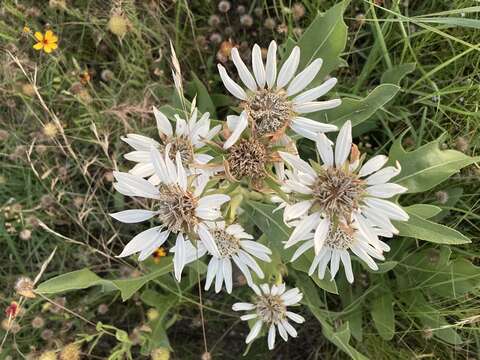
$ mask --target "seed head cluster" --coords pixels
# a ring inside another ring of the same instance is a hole
[[[271,324],[271,323],[276,324],[285,318],[287,309],[283,301],[280,296],[276,295],[263,295],[258,297],[256,304],[256,312],[260,319],[266,323]]]
[[[183,164],[187,164],[192,163],[194,155],[194,150],[190,140],[181,136],[177,137],[173,137],[168,139],[165,143],[160,145],[159,150],[162,153],[164,153],[166,145],[170,144],[170,157],[173,161],[175,158],[175,154],[179,151]]]
[[[227,159],[230,174],[236,179],[240,180],[245,177],[248,177],[254,179],[262,179],[265,175],[265,165],[267,162],[267,150],[264,144],[255,138],[248,139],[241,139],[229,149],[229,153]]]
[[[237,252],[240,248],[239,240],[235,236],[228,234],[225,230],[221,229],[216,229],[211,232],[214,239],[220,254],[223,257],[229,257]]]

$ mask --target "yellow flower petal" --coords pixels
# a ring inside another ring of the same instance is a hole
[[[53,49],[52,48],[51,44],[46,44],[43,48],[43,49],[45,52],[46,53],[51,53]]]
[[[49,40],[52,38],[53,34],[54,33],[50,30],[47,30],[45,33],[45,37],[48,41]]]
[[[34,37],[40,42],[44,41],[43,40],[43,34],[39,32],[35,32]]]
[[[38,42],[40,43],[37,43],[34,45],[33,46],[34,49],[37,50],[41,50],[43,48],[44,44],[42,42]]]
[[[52,43],[48,45],[50,46],[49,47],[53,50],[57,49],[58,45],[56,43]]]
[[[58,42],[58,37],[54,35],[53,34],[50,40],[49,38],[49,41],[54,43]]]

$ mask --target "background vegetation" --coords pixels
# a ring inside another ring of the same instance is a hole
[[[244,57],[255,41],[264,47],[274,38],[281,44],[289,37],[297,39],[317,15],[332,7],[336,1],[308,0],[302,6],[286,1],[232,1],[230,11],[220,12],[218,1],[64,1],[4,1],[0,4],[0,240],[3,250],[0,254],[1,305],[6,308],[20,297],[14,289],[18,277],[42,275],[40,281],[86,267],[103,278],[138,279],[148,268],[160,271],[170,261],[163,257],[139,265],[135,260],[114,258],[138,228],[114,225],[107,213],[123,209],[124,197],[113,191],[111,169],[125,169],[126,161],[120,157],[128,148],[119,138],[130,131],[155,136],[156,130],[150,106],[167,104],[173,91],[170,67],[169,40],[173,43],[182,66],[188,95],[210,93],[197,101],[220,120],[230,104],[216,72],[216,62],[228,62],[229,48],[239,46]],[[364,97],[387,77],[398,81],[402,89],[356,132],[362,152],[387,152],[394,138],[403,133],[403,146],[409,151],[440,137],[441,148],[453,148],[469,155],[479,155],[479,8],[473,1],[421,0],[353,0],[346,6],[344,20],[348,28],[347,46],[342,55],[344,66],[331,75],[339,78],[339,96]],[[350,341],[357,351],[370,359],[477,359],[480,346],[479,264],[480,188],[478,165],[471,165],[438,186],[414,200],[442,208],[434,219],[460,231],[472,239],[472,244],[448,247],[398,238],[386,260],[398,263],[405,278],[393,277],[387,266],[383,275],[360,274],[349,294],[343,290],[341,297],[319,291],[319,306],[332,312],[337,343],[345,343],[345,325],[348,320]],[[48,350],[60,350],[76,340],[85,358],[98,359],[131,357],[139,359],[165,355],[157,349],[171,347],[171,359],[199,359],[204,349],[195,273],[181,287],[171,280],[156,281],[124,302],[125,293],[99,291],[99,287],[52,296],[44,295],[25,301],[14,323],[3,320],[0,359],[38,358]],[[242,297],[242,287],[235,290],[232,297],[203,293],[206,334],[211,358],[238,359],[245,350],[244,338],[249,328],[231,312],[231,304]],[[326,338],[321,325],[307,309],[307,323],[299,329],[299,338],[277,345],[275,351],[268,352],[264,340],[255,342],[246,358],[301,359],[347,359],[343,346]],[[59,36],[59,48],[51,54],[34,50],[32,33],[49,29]],[[384,311],[394,311],[392,318],[378,311],[378,298],[392,305]],[[391,290],[389,297],[379,297],[377,291],[383,285]],[[308,153],[310,144],[304,143],[301,148]],[[49,264],[42,273],[41,266],[50,258]],[[394,332],[387,322],[394,318]],[[114,285],[102,282],[103,290]]]

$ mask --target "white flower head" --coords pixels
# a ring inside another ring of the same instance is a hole
[[[228,195],[220,194],[203,195],[204,189],[207,182],[190,181],[182,164],[180,151],[176,153],[175,162],[171,159],[169,153],[171,145],[167,144],[164,155],[152,146],[149,153],[156,175],[159,179],[159,186],[154,185],[141,177],[132,174],[120,172],[114,172],[115,181],[114,186],[116,190],[125,195],[135,197],[141,197],[153,200],[152,210],[139,209],[122,211],[110,215],[114,218],[125,223],[136,223],[156,218],[160,225],[142,232],[134,237],[126,246],[119,256],[124,257],[140,251],[139,261],[143,261],[166,241],[170,234],[175,234],[176,238],[174,261],[175,278],[180,281],[182,271],[188,260],[188,242],[193,241],[197,243],[201,242],[210,253],[220,256],[219,251],[206,223],[208,221],[221,220],[222,216],[219,208],[231,199]]]
[[[231,79],[222,65],[218,63],[218,69],[224,85],[231,94],[242,101],[241,106],[244,110],[240,116],[232,116],[228,125],[232,133],[231,142],[235,142],[247,125],[247,120],[251,121],[252,129],[258,136],[281,137],[287,128],[291,128],[295,132],[307,138],[315,140],[317,133],[337,130],[337,126],[321,123],[302,116],[305,114],[335,108],[341,104],[341,99],[322,101],[315,101],[335,86],[337,79],[331,78],[320,85],[306,91],[302,91],[315,79],[322,65],[322,59],[318,58],[312,61],[304,70],[296,74],[300,60],[300,49],[297,45],[277,73],[277,47],[276,42],[272,41],[268,48],[266,64],[263,63],[260,47],[255,43],[252,52],[252,74],[242,60],[237,49],[233,48],[231,54],[239,76],[246,88],[246,90]]]
[[[255,286],[253,288],[257,295],[253,303],[236,303],[231,307],[235,311],[246,311],[250,313],[239,317],[244,321],[255,319],[255,322],[251,330],[246,339],[247,344],[253,341],[260,333],[264,324],[268,329],[268,347],[271,351],[274,347],[277,329],[281,337],[287,342],[288,336],[297,337],[297,332],[293,326],[289,323],[289,319],[298,324],[302,324],[305,320],[302,316],[288,310],[288,306],[297,305],[303,296],[297,287],[286,291],[286,287],[284,283],[271,287],[267,284],[263,284],[259,287]]]
[[[226,226],[224,222],[209,223],[209,229],[218,250],[218,254],[213,254],[208,266],[206,281],[205,286],[205,290],[209,289],[215,279],[215,292],[219,293],[224,282],[228,293],[231,293],[233,281],[232,276],[232,261],[244,275],[249,285],[253,286],[251,270],[260,278],[264,279],[264,274],[254,257],[266,262],[271,262],[270,256],[272,253],[270,249],[259,243],[251,240],[253,236],[245,232],[242,226],[238,224],[233,224]]]
[[[280,156],[293,169],[286,172],[284,190],[295,195],[299,202],[284,205],[284,221],[295,228],[285,245],[287,248],[301,241],[307,241],[299,248],[294,260],[309,248],[314,247],[316,257],[314,261],[319,267],[319,276],[323,278],[326,264],[330,261],[330,271],[333,279],[338,270],[339,260],[343,262],[349,282],[353,282],[353,276],[348,249],[369,265],[373,269],[377,268],[371,257],[383,259],[382,253],[389,250],[389,246],[380,240],[378,236],[391,237],[398,232],[390,220],[404,221],[408,220],[408,214],[398,205],[386,199],[405,192],[407,188],[389,181],[401,172],[400,165],[383,167],[389,159],[384,154],[373,157],[360,167],[360,155],[356,147],[352,145],[351,124],[348,120],[340,130],[334,149],[331,141],[323,134],[318,134],[316,144],[317,150],[323,164],[315,168],[298,157],[280,151]]]
[[[188,121],[175,114],[175,131],[166,116],[154,106],[153,111],[156,121],[160,139],[160,142],[146,136],[135,134],[129,134],[121,139],[129,144],[135,150],[124,155],[126,159],[137,163],[129,172],[134,175],[140,176],[147,179],[152,183],[156,185],[160,183],[160,178],[156,175],[150,154],[150,147],[154,147],[163,152],[166,146],[170,144],[172,157],[179,151],[183,163],[186,167],[189,174],[193,173],[200,174],[205,172],[194,166],[205,164],[213,158],[209,155],[198,152],[205,145],[205,141],[211,140],[221,129],[220,124],[210,129],[210,116],[208,112],[204,113],[198,120],[198,109],[194,108]]]

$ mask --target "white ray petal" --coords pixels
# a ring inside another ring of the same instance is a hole
[[[306,240],[309,236],[312,231],[317,225],[320,219],[320,213],[313,213],[300,221],[300,222],[290,236],[287,242],[285,243],[284,248],[287,248],[302,240]]]
[[[127,210],[115,213],[110,214],[110,216],[117,220],[122,222],[125,223],[136,223],[144,221],[149,219],[156,215],[156,212],[147,210],[136,209],[134,210]]]
[[[157,126],[159,133],[160,137],[164,134],[170,137],[173,135],[173,130],[170,122],[165,115],[154,106],[153,107],[153,111],[156,121]]]
[[[253,72],[255,76],[257,83],[260,88],[264,88],[266,79],[265,69],[262,58],[261,51],[261,50],[258,44],[255,44],[252,51],[252,64]]]
[[[296,124],[301,127],[307,130],[316,133],[322,132],[320,133],[327,132],[336,131],[338,130],[337,126],[330,124],[328,124],[317,121],[303,117],[297,117],[293,119],[293,124]]]
[[[318,255],[319,254],[321,249],[322,249],[326,239],[330,228],[330,222],[329,218],[325,217],[320,222],[315,231],[314,238],[314,250],[316,255]]]
[[[353,283],[354,279],[354,277],[352,269],[351,261],[349,253],[345,250],[344,250],[340,252],[340,254],[341,260],[343,264],[347,280],[349,283]]]
[[[180,187],[184,192],[187,188],[187,175],[182,163],[180,152],[177,152],[176,155],[177,175],[177,183]]]
[[[166,231],[162,232],[162,226],[158,226],[146,230],[138,234],[130,240],[121,253],[121,254],[116,257],[124,257],[129,256],[144,249],[148,247],[153,243],[155,243],[159,240],[163,240],[162,244],[167,238],[170,232]]]
[[[231,52],[232,59],[235,65],[238,72],[239,76],[242,81],[251,91],[255,92],[257,89],[257,85],[254,78],[244,63],[239,54],[238,50],[235,46]]]
[[[298,67],[300,59],[300,48],[296,45],[287,59],[284,63],[279,72],[277,80],[277,87],[282,88],[288,84],[294,75]]]
[[[303,160],[298,156],[293,155],[285,152],[280,151],[278,152],[282,159],[295,169],[310,175],[314,177],[318,176],[317,175],[315,171],[307,162]]]
[[[352,135],[351,131],[352,127],[350,121],[346,121],[340,130],[339,134],[336,141],[335,150],[335,163],[337,167],[342,167],[349,155],[351,150],[352,144]]]
[[[232,267],[230,259],[224,257],[222,265],[223,271],[223,275],[226,289],[228,294],[231,294],[233,285],[232,272]]]
[[[268,48],[266,64],[266,81],[269,88],[273,87],[275,83],[277,72],[277,53],[276,55],[277,49],[277,45],[275,41],[271,41],[271,42]]]
[[[215,257],[212,257],[208,265],[206,279],[205,284],[205,288],[203,288],[207,291],[210,287],[212,283],[218,269],[219,264],[219,260]]]
[[[218,293],[221,291],[223,282],[224,281],[223,272],[223,267],[222,260],[219,260],[219,265],[215,278],[215,292]]]
[[[370,197],[366,197],[364,200],[365,202],[370,208],[380,210],[378,211],[383,211],[386,216],[393,220],[406,221],[409,219],[409,215],[398,205],[386,200],[375,198]]]
[[[337,78],[331,78],[326,81],[322,84],[316,87],[306,91],[298,95],[293,99],[293,103],[298,104],[309,102],[313,101],[324,95],[329,91],[335,86],[337,82]]]
[[[391,166],[384,168],[369,176],[366,180],[368,185],[375,185],[385,183],[391,179],[396,176],[401,172],[401,167],[397,160],[396,167],[392,166]]]
[[[184,234],[180,233],[177,236],[175,247],[175,252],[173,261],[174,265],[174,271],[175,277],[180,283],[181,279],[181,275],[186,262],[185,260],[186,256],[186,247],[183,235]]]
[[[388,161],[388,157],[384,155],[377,155],[372,158],[365,163],[361,168],[359,172],[359,176],[362,177],[366,176],[377,171],[383,167],[386,163]]]
[[[340,254],[339,250],[333,249],[332,252],[330,265],[331,279],[332,280],[334,279],[339,269],[340,258]]]
[[[308,211],[314,202],[311,200],[304,200],[299,202],[292,205],[286,205],[284,210],[283,217],[284,222],[287,223],[292,220],[294,219],[303,217]]]
[[[269,350],[273,350],[274,349],[275,341],[276,330],[275,329],[275,325],[272,323],[270,326],[268,333],[268,346]]]
[[[242,302],[233,304],[232,309],[234,311],[249,311],[255,309],[255,305],[251,303],[240,303]]]
[[[316,112],[331,109],[337,107],[342,104],[340,99],[331,99],[333,100],[305,102],[298,104],[293,104],[293,110],[298,113],[300,114]]]
[[[124,155],[124,158],[131,161],[138,162],[150,162],[150,155],[148,151],[141,151],[135,150]]]
[[[407,191],[408,190],[407,188],[397,184],[393,183],[386,183],[382,184],[374,185],[367,187],[366,192],[370,195],[375,197],[384,198],[389,198],[395,195],[403,193]]]
[[[259,334],[262,327],[263,322],[260,320],[258,320],[254,325],[248,335],[245,341],[248,344],[254,340],[258,335]]]
[[[248,124],[248,118],[247,114],[244,110],[238,118],[238,121],[233,131],[225,142],[223,146],[224,150],[229,148],[234,144],[235,144],[242,134],[245,129],[247,128]],[[227,119],[228,121],[228,116]]]
[[[241,100],[247,100],[247,96],[244,90],[236,83],[230,78],[225,69],[221,64],[217,65],[219,72],[220,76],[224,85],[229,92],[234,96]]]
[[[323,133],[319,133],[316,140],[316,145],[317,151],[319,154],[322,160],[323,164],[324,164],[329,167],[333,167],[334,163],[333,149],[332,148],[331,142]]]
[[[300,245],[293,255],[290,261],[290,262],[294,262],[297,259],[304,253],[310,249],[314,246],[314,245],[312,240],[304,242],[301,246]]]
[[[314,79],[320,70],[323,62],[322,58],[317,58],[312,62],[302,71],[298,74],[295,77],[290,83],[287,89],[287,96],[292,96],[296,94],[306,88]]]
[[[217,246],[210,232],[206,226],[202,223],[200,223],[197,227],[198,234],[202,242],[206,248],[213,256],[220,257],[220,254]]]

